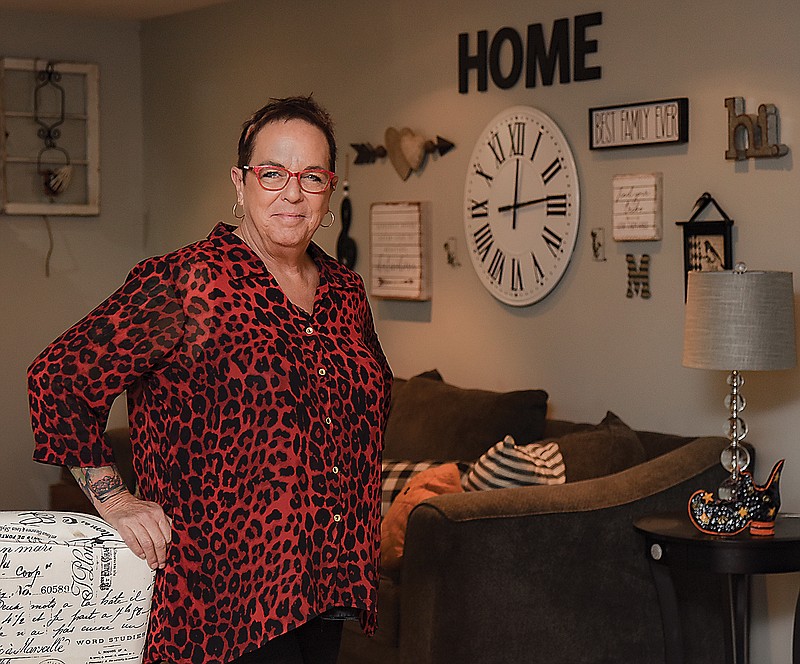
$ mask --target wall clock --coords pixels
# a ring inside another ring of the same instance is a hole
[[[472,263],[481,282],[494,297],[510,306],[525,306],[540,301],[554,289],[565,272],[575,247],[579,221],[579,181],[573,155],[565,137],[553,120],[536,108],[515,105],[503,111],[491,120],[477,140],[469,162],[466,178],[464,204],[464,219],[466,239]]]

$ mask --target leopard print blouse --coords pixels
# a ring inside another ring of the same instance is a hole
[[[257,255],[224,224],[219,224],[207,239],[137,265],[119,290],[45,349],[29,367],[29,395],[37,461],[72,466],[103,466],[114,460],[102,436],[113,400],[126,390],[135,468],[142,498],[159,503],[172,520],[173,536],[166,568],[157,572],[145,663],[208,664],[228,662],[334,607],[350,607],[360,611],[363,627],[370,633],[375,627],[379,528],[380,458],[390,396],[391,372],[379,344],[362,280],[312,244],[308,249],[321,274],[312,315],[290,303]]]

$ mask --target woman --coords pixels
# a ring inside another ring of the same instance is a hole
[[[43,351],[28,370],[36,461],[69,466],[101,516],[117,529],[131,549],[157,570],[145,662],[195,663],[250,662],[335,663],[343,618],[359,617],[367,632],[375,628],[381,450],[392,376],[375,333],[362,279],[326,255],[311,239],[329,212],[329,200],[336,185],[336,148],[330,117],[309,97],[272,100],[243,124],[237,166],[230,171],[237,195],[234,211],[240,226],[218,225],[207,239],[137,265],[117,292]],[[126,491],[103,435],[109,409],[120,392],[126,391],[139,498]]]

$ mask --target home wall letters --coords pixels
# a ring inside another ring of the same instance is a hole
[[[600,79],[602,74],[602,66],[587,66],[587,56],[598,51],[598,40],[587,38],[587,29],[602,24],[602,11],[574,16],[572,32],[569,18],[561,18],[554,21],[550,37],[549,48],[545,42],[544,29],[541,23],[527,25],[526,39],[513,27],[503,27],[494,34],[490,41],[487,29],[478,31],[473,51],[469,33],[460,33],[458,39],[458,61],[459,93],[469,92],[469,70],[476,70],[478,91],[487,91],[489,75],[497,88],[508,89],[517,84],[524,70],[526,88],[536,88],[538,71],[541,84],[545,86],[552,85],[558,67],[559,83],[569,83],[570,79],[580,81]],[[501,65],[501,52],[510,47],[511,55],[510,67],[505,73]]]

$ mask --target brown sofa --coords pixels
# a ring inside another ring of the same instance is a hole
[[[416,506],[408,518],[401,568],[382,573],[379,591],[379,629],[372,639],[364,636],[356,623],[346,623],[339,664],[607,664],[614,663],[661,664],[665,657],[659,607],[641,536],[631,526],[638,516],[665,510],[684,510],[690,493],[699,488],[715,488],[725,476],[718,457],[729,441],[721,437],[687,437],[629,429],[610,417],[595,425],[546,419],[547,394],[537,389],[503,393],[461,389],[443,382],[437,371],[396,383],[386,437],[384,460],[473,461],[507,433],[521,444],[540,439],[557,440],[564,457],[567,483],[439,495]],[[681,605],[687,663],[715,664],[725,661],[726,645],[722,607],[726,597],[723,578],[687,572],[676,575],[676,588]],[[91,509],[68,472],[51,492],[53,509]],[[125,475],[130,464],[125,429],[108,431]]]
[[[641,537],[631,523],[642,515],[665,510],[685,510],[689,495],[698,488],[716,487],[725,475],[718,458],[728,441],[720,436],[695,438],[641,431],[631,432],[640,442],[644,457],[631,467],[604,475],[609,465],[622,463],[613,457],[616,440],[601,441],[604,427],[547,419],[540,437],[562,441],[567,478],[566,484],[444,494],[429,499],[414,507],[408,519],[401,570],[382,574],[379,593],[379,629],[373,638],[366,638],[352,622],[345,627],[340,664],[549,664],[664,663],[664,646],[659,606]],[[473,460],[512,428],[517,443],[530,442],[536,434],[542,395],[533,390],[502,394],[460,389],[436,380],[436,372],[396,384],[383,459]],[[724,578],[687,573],[677,575],[676,587],[681,604],[687,662],[710,664],[725,661],[726,635],[722,609],[725,598]]]

